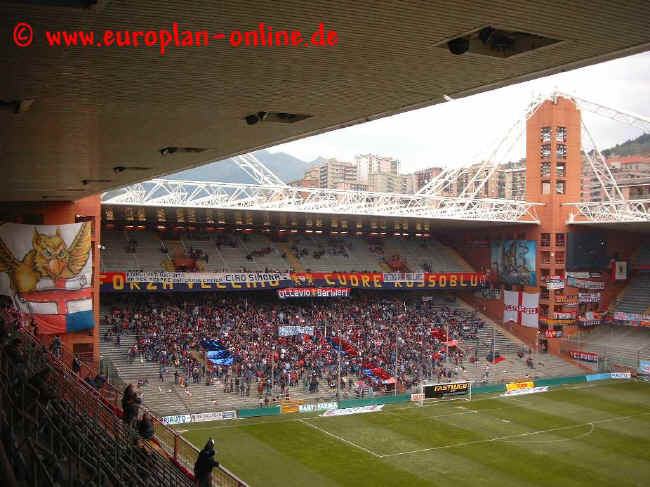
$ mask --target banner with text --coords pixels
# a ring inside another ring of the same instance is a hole
[[[314,336],[314,326],[299,326],[287,325],[285,326],[278,326],[278,335],[281,336],[307,335]]]
[[[570,350],[569,355],[572,359],[577,360],[589,362],[598,362],[598,354],[589,352]]]
[[[605,288],[605,283],[601,281],[594,281],[579,279],[572,277],[568,277],[567,282],[568,286],[585,289],[590,289],[601,290]]]
[[[563,336],[563,331],[561,330],[556,330],[549,329],[545,330],[545,338],[559,338]]]
[[[386,282],[424,282],[425,273],[383,273],[383,281]]]
[[[552,277],[546,282],[547,286],[547,289],[552,290],[559,289],[563,289],[565,286],[565,281],[561,278]]]
[[[600,302],[600,293],[595,292],[597,293],[579,293],[578,297],[580,303],[587,303]]]
[[[278,281],[291,281],[291,275],[288,273],[241,273],[185,272],[126,272],[126,283],[137,282],[163,282],[176,284],[185,283],[193,283],[197,284],[204,283],[244,283],[248,282],[255,283],[268,283]]]
[[[539,318],[539,293],[526,293],[506,290],[504,293],[504,322],[512,321],[527,327],[538,328]]]
[[[650,360],[640,360],[639,363],[639,373],[644,374],[650,374]]]
[[[278,289],[277,294],[280,299],[295,298],[320,298],[343,297],[350,297],[350,288],[343,288],[311,287],[309,288],[292,288]]]
[[[247,291],[304,287],[309,288],[341,288],[377,290],[468,289],[480,289],[486,286],[486,274],[463,272],[441,273],[423,273],[423,280],[419,282],[414,281],[384,280],[385,275],[390,274],[389,278],[395,278],[394,273],[229,273],[130,273],[119,272],[108,272],[100,275],[100,292],[119,293],[187,292],[224,291]],[[151,277],[150,280],[128,281],[138,277]],[[211,276],[207,282],[196,276],[207,276]],[[171,281],[161,280],[167,277],[175,279]],[[410,276],[406,273],[400,276]]]
[[[645,324],[650,322],[650,314],[646,314],[630,313],[618,311],[614,313],[614,319],[620,321],[638,322],[644,326],[649,326]]]
[[[616,261],[612,263],[613,270],[612,268],[612,273],[613,281],[618,281],[627,280],[628,269],[628,265],[627,261]]]

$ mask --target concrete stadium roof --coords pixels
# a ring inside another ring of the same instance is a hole
[[[501,228],[521,232],[535,223],[525,222],[516,223],[510,222],[468,221],[452,219],[333,214],[319,212],[305,213],[286,211],[277,212],[265,211],[199,208],[187,208],[144,206],[128,206],[102,204],[102,223],[114,223],[119,226],[129,225],[154,227],[160,224],[170,228],[208,227],[283,228],[287,229],[300,228],[346,231],[351,235],[358,231],[367,232],[385,232],[391,235],[395,232],[422,233],[443,233],[449,231],[462,231],[494,228],[495,224]]]
[[[84,0],[19,0],[0,3],[0,30],[7,41],[0,45],[0,163],[4,172],[0,201],[71,200],[275,144],[441,102],[444,96],[461,97],[526,80],[647,50],[650,45],[646,0],[570,2],[562,0],[515,2],[508,0],[437,2],[389,2],[337,0],[317,3],[294,0],[245,2],[190,2],[177,0],[125,2],[101,0],[89,8],[58,7],[50,4],[83,4]],[[168,46],[164,55],[157,46],[132,46],[54,47],[47,44],[45,31],[121,31],[172,30],[175,22],[180,30],[207,31],[210,36],[223,33],[226,39],[209,39],[209,46]],[[326,30],[336,30],[339,41],[335,46],[231,46],[227,41],[230,32],[258,30],[260,21],[274,29],[314,33],[322,21]],[[503,32],[537,34],[524,53],[488,49],[477,40],[477,32],[488,25]],[[473,33],[469,53],[455,56],[448,51],[446,41]],[[266,121],[248,126],[244,117],[260,112],[272,112]],[[33,27],[33,43],[27,47],[17,47],[13,39],[23,42],[29,37],[21,22]],[[311,115],[291,124],[276,113]],[[161,148],[205,149],[201,152],[177,150],[161,156]]]

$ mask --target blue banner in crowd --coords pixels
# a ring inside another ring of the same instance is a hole
[[[210,339],[203,339],[200,344],[206,351],[206,358],[212,363],[216,365],[222,365],[229,366],[233,364],[234,358],[230,353],[218,340]]]

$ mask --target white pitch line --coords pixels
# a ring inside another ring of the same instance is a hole
[[[382,455],[377,454],[373,451],[354,443],[339,436],[329,432],[326,430],[308,422],[302,419],[298,420],[298,421],[325,434],[334,438],[342,442],[368,453],[378,458],[382,458]]]
[[[391,457],[424,452],[467,446],[477,444],[488,443],[498,441],[537,435],[539,434],[570,429],[582,426],[592,425],[615,421],[630,419],[636,417],[650,414],[650,412],[646,412],[635,415],[615,417],[605,419],[581,424],[554,428],[524,433],[493,438],[482,440],[478,440],[447,445],[442,446],[396,453],[380,455],[380,458]]]
[[[566,438],[550,440],[528,440],[523,444],[533,443],[537,444],[544,443],[544,444],[549,443],[557,443],[577,440],[590,435],[595,431],[595,427],[594,423],[588,423],[590,426],[590,430],[583,433],[572,438]],[[515,445],[518,441],[517,438],[512,440],[502,440],[500,441],[515,443]],[[577,426],[575,428],[584,426],[585,425]]]

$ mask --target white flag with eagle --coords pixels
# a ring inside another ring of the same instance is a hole
[[[0,294],[11,296],[25,318],[34,320],[42,334],[66,333],[94,328],[92,296],[92,255],[91,222],[63,225],[28,225],[9,223],[0,224]]]

